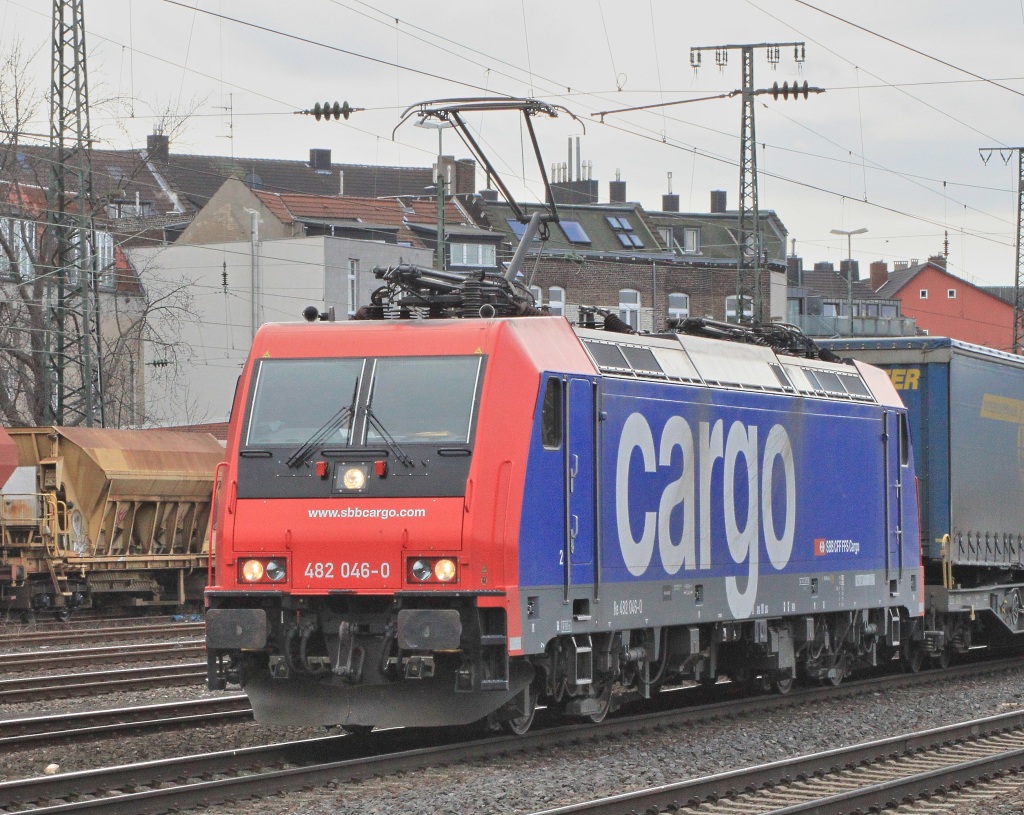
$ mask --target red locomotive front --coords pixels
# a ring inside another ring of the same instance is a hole
[[[518,637],[517,541],[522,484],[539,373],[517,340],[516,320],[266,325],[257,336],[237,392],[218,496],[214,577],[208,594],[208,638],[211,687],[239,681],[250,695],[258,720],[278,724],[340,724],[349,726],[461,723],[481,718],[515,697],[531,679],[529,667],[509,662],[509,638]],[[531,334],[550,333],[552,340],[567,330],[563,320],[531,320]]]

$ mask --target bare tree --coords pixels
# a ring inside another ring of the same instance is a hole
[[[32,58],[19,42],[0,55],[0,353],[0,421],[12,426],[45,424],[55,405],[54,350],[60,346],[54,334],[56,228],[47,215],[47,192],[51,183],[52,170],[46,135],[29,133],[31,123],[37,121],[43,98],[33,85]],[[185,283],[144,286],[116,249],[112,232],[101,231],[93,233],[94,259],[79,246],[74,267],[64,268],[64,279],[70,287],[89,285],[93,273],[99,331],[95,349],[105,423],[109,426],[133,426],[146,423],[151,413],[146,403],[143,384],[146,364],[159,363],[162,375],[174,377],[178,362],[167,327],[187,318],[192,302]],[[74,341],[90,332],[80,313],[72,309],[64,313],[64,336]],[[105,221],[107,200],[74,202],[79,214]],[[62,372],[72,387],[81,386],[81,369],[70,363]],[[145,158],[138,155],[123,183],[144,172]],[[65,422],[78,423],[85,417],[79,410]]]

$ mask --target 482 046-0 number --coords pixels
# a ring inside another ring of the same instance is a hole
[[[341,562],[337,564],[330,562],[308,562],[303,572],[305,577],[315,579],[331,579],[337,577],[344,579],[368,579],[372,577],[389,578],[391,569],[389,563],[383,562],[376,566],[367,562]]]

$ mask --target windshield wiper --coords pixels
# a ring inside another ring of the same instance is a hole
[[[342,408],[331,417],[319,428],[287,459],[286,463],[289,468],[296,468],[305,462],[311,450],[318,446],[347,421],[352,417],[358,392],[358,380],[357,380],[350,405]]]
[[[368,404],[366,410],[366,416],[371,426],[378,432],[382,439],[395,455],[398,460],[405,466],[411,468],[415,466],[413,460],[408,456],[397,442],[390,434],[373,412]]]

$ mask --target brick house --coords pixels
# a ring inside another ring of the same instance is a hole
[[[926,262],[896,267],[891,273],[885,264],[871,264],[871,285],[878,295],[900,301],[903,315],[916,319],[918,327],[931,335],[944,336],[1005,351],[1013,351],[1014,306],[997,296],[948,272],[943,257],[932,257]]]
[[[559,222],[548,226],[546,240],[535,240],[521,271],[523,283],[533,290],[536,301],[554,313],[576,319],[581,304],[611,310],[638,330],[662,331],[668,318],[708,316],[721,320],[736,317],[737,247],[734,235],[736,212],[700,214],[645,210],[639,203],[621,200],[607,203],[559,203]],[[782,316],[785,306],[785,229],[772,212],[762,213],[762,234],[767,235],[768,257],[761,266],[761,281],[766,303],[771,302],[771,316]],[[486,192],[477,196],[459,198],[479,225],[504,234],[498,259],[505,264],[511,259],[524,229],[509,206]],[[519,205],[527,215],[541,208],[538,204]]]

